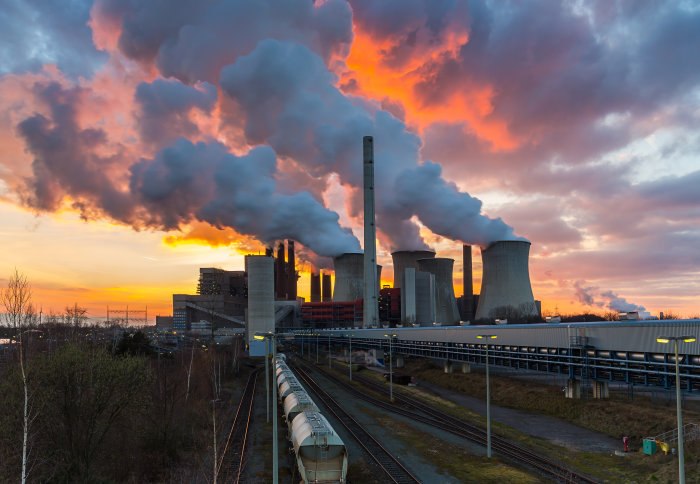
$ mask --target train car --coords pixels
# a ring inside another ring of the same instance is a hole
[[[298,380],[289,378],[285,380],[280,384],[278,388],[278,392],[279,398],[281,402],[291,394],[294,392],[305,392],[305,390]]]
[[[291,430],[293,447],[295,452],[297,466],[303,483],[346,483],[347,465],[347,452],[343,442],[323,415],[315,410],[304,410],[293,419]]]
[[[312,410],[319,411],[319,409],[308,394],[302,390],[301,391],[297,390],[286,396],[283,403],[284,413],[291,434],[291,426],[294,419],[297,415],[305,410]]]

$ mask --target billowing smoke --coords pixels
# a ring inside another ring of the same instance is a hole
[[[573,283],[576,299],[581,303],[588,306],[595,306],[617,312],[623,312],[638,311],[642,317],[648,317],[649,315],[644,306],[634,304],[629,302],[615,293],[611,290],[605,291],[599,291],[599,287],[588,285],[585,281],[579,280]]]
[[[626,299],[621,297],[610,290],[610,291],[601,292],[600,296],[605,300],[606,307],[614,311],[621,312],[638,311],[641,313],[645,312],[645,307],[628,302]]]
[[[420,140],[392,115],[343,94],[334,86],[335,76],[329,72],[322,58],[301,44],[268,39],[261,42],[249,55],[243,56],[222,70],[220,85],[245,113],[245,134],[252,142],[270,144],[280,155],[292,158],[317,177],[337,173],[342,183],[356,188],[355,196],[361,188],[361,141],[363,134],[375,135],[375,171],[377,226],[393,250],[402,249],[426,249],[417,226],[411,219],[415,216],[433,232],[446,237],[484,246],[498,240],[515,240],[513,229],[499,219],[493,220],[481,214],[481,203],[442,178],[440,165],[431,162],[419,163]],[[357,215],[362,211],[358,200],[352,215]]]
[[[235,156],[221,143],[215,142],[194,144],[183,138],[158,152],[153,159],[143,159],[130,165],[128,180],[122,180],[115,172],[129,162],[118,155],[102,156],[97,153],[104,148],[106,134],[100,130],[79,128],[75,113],[85,93],[79,89],[65,90],[57,83],[33,86],[37,96],[50,106],[51,118],[37,114],[20,123],[19,130],[34,157],[33,176],[28,182],[26,202],[38,210],[57,210],[67,197],[73,200],[74,207],[81,210],[86,219],[103,213],[116,220],[142,228],[175,229],[193,220],[204,221],[218,227],[226,226],[269,243],[281,238],[292,238],[307,246],[319,255],[326,256],[361,250],[358,242],[349,229],[340,228],[337,214],[327,209],[307,192],[284,194],[278,192],[276,179],[277,157],[269,146],[256,147],[244,156]]]
[[[229,228],[267,243],[286,238],[295,239],[321,257],[360,251],[359,243],[349,229],[340,226],[338,214],[324,207],[317,185],[323,186],[334,173],[348,194],[348,214],[358,220],[362,212],[362,136],[375,136],[376,202],[378,237],[391,249],[427,249],[415,219],[437,234],[463,242],[485,246],[494,241],[518,239],[505,222],[482,215],[482,203],[443,178],[440,164],[420,160],[421,139],[376,101],[341,93],[336,72],[342,70],[353,36],[352,13],[348,4],[341,0],[312,3],[307,0],[164,2],[97,0],[90,19],[96,45],[108,51],[117,64],[126,58],[135,61],[141,68],[124,67],[130,87],[131,117],[114,122],[134,135],[111,139],[109,129],[81,114],[91,93],[88,81],[37,83],[31,91],[45,111],[26,118],[16,126],[33,158],[32,173],[20,189],[24,202],[39,210],[57,210],[68,201],[87,218],[106,216],[138,228],[177,229],[194,220]],[[282,163],[318,182],[306,191],[291,190],[283,181]]]

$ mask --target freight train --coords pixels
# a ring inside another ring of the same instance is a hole
[[[289,438],[294,449],[296,466],[304,483],[346,483],[347,465],[347,453],[344,443],[321,412],[293,373],[289,368],[281,354],[275,362],[276,383],[278,387],[278,394],[284,410],[284,415],[289,431]]]

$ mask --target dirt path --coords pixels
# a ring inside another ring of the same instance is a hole
[[[491,417],[493,421],[513,428],[524,433],[547,441],[556,445],[581,451],[612,453],[616,450],[622,450],[622,443],[607,435],[586,429],[559,419],[515,409],[501,407],[491,404]],[[451,401],[482,415],[486,415],[486,403],[480,399],[449,390],[422,380],[415,380],[418,386],[446,399]]]

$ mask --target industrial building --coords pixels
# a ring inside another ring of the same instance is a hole
[[[249,271],[229,271],[218,268],[201,268],[198,281],[196,294],[173,294],[173,316],[169,329],[176,331],[191,331],[193,323],[205,321],[213,325],[214,329],[225,328],[246,328],[246,317],[249,307]],[[277,258],[272,257],[272,249],[267,249],[266,255],[272,263],[273,276],[272,285],[273,312],[278,323],[287,326],[294,326],[298,319],[297,300],[297,281],[299,276],[295,266],[294,241],[289,240],[287,244],[286,258],[283,241],[278,245]],[[167,324],[168,319],[161,319],[161,326]]]

